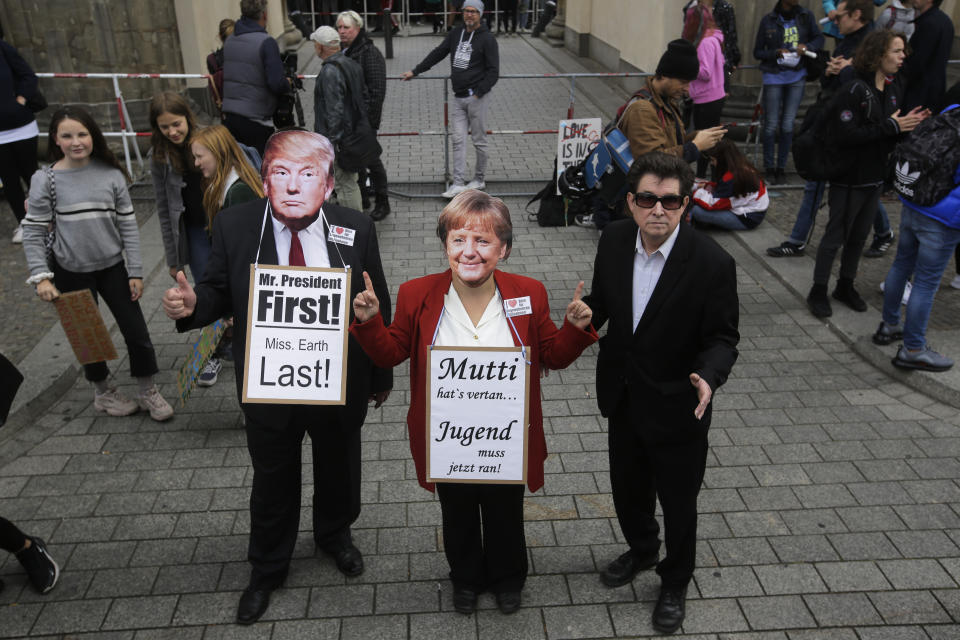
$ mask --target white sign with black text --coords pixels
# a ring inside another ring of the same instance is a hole
[[[346,381],[348,306],[351,273],[349,269],[251,265],[246,341],[246,365],[244,373],[242,401],[250,403],[317,404],[345,404]]]
[[[506,484],[522,484],[526,482],[527,464],[529,369],[520,348],[432,347],[428,353],[427,416],[427,473],[429,482],[468,482]]]
[[[557,159],[557,173],[558,177],[566,168],[579,162],[587,157],[597,143],[601,141],[602,127],[601,118],[583,118],[585,119],[560,120],[558,130]],[[561,194],[558,187],[557,195]]]

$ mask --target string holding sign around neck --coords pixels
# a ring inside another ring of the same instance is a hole
[[[334,247],[340,259],[341,264],[343,265],[344,269],[349,269],[350,265],[346,263],[344,259],[340,250],[337,242],[331,243]],[[325,236],[329,234],[331,226],[321,208],[320,211],[320,216],[325,227]]]

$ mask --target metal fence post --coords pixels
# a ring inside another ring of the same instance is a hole
[[[112,79],[117,105],[118,116],[120,121],[121,136],[124,152],[125,163],[128,175],[132,176],[133,174],[127,137],[127,128],[119,85],[117,76],[113,74]]]
[[[449,150],[449,104],[448,79],[446,76],[443,80],[444,106],[444,158],[445,192],[449,185],[451,179]]]

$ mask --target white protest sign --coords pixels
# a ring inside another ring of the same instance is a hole
[[[587,157],[595,145],[601,140],[602,128],[601,118],[583,118],[585,119],[560,120],[558,130],[557,159],[557,173],[558,177],[566,168],[579,162]],[[558,187],[557,195],[561,194]]]
[[[342,269],[257,265],[251,265],[246,342],[246,365],[244,373],[242,401],[250,403],[317,404],[345,404],[347,348],[348,300],[350,289],[350,269]]]
[[[434,347],[428,351],[427,418],[427,473],[429,482],[468,482],[506,484],[522,484],[526,482],[528,422],[529,369],[519,348]]]

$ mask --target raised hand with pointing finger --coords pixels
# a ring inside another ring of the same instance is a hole
[[[372,282],[367,272],[364,270],[363,275],[365,286],[365,290],[358,293],[353,301],[353,307],[356,321],[361,323],[366,322],[375,316],[379,313],[379,301],[375,293]]]
[[[584,286],[584,282],[580,281],[577,286],[572,300],[568,305],[566,309],[566,319],[574,326],[582,330],[588,327],[592,318],[592,311],[588,305],[581,300]]]
[[[193,314],[196,304],[197,298],[193,288],[187,280],[183,271],[178,271],[176,275],[177,286],[169,289],[165,292],[161,302],[164,310],[168,317],[175,320],[187,317]]]

